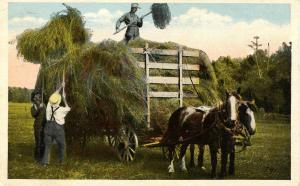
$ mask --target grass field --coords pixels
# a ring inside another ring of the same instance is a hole
[[[209,172],[210,168],[209,157],[209,153],[205,151],[205,165],[207,172],[202,171],[197,167],[189,170],[189,172],[177,172],[172,175],[168,175],[167,170],[168,163],[162,156],[161,150],[157,148],[153,149],[139,148],[135,161],[129,164],[121,163],[112,149],[104,144],[99,140],[89,144],[86,154],[78,153],[75,149],[67,155],[66,163],[63,165],[59,165],[56,160],[54,151],[50,164],[47,168],[39,166],[34,162],[33,157],[34,138],[33,137],[33,120],[30,115],[30,104],[9,103],[8,143],[8,179],[27,179],[25,178],[36,179],[209,179]],[[227,179],[290,179],[290,127],[289,123],[270,121],[257,121],[257,132],[252,141],[253,145],[245,151],[236,154],[236,175],[227,177]],[[220,161],[218,161],[218,171],[220,167]]]

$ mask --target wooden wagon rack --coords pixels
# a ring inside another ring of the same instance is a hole
[[[141,54],[145,55],[145,61],[138,61],[139,67],[145,69],[145,74],[147,86],[146,89],[147,111],[147,127],[150,128],[150,116],[151,118],[150,109],[150,98],[178,98],[180,108],[183,104],[183,97],[197,97],[192,95],[187,95],[183,93],[183,86],[186,85],[192,85],[192,84],[196,85],[200,83],[199,77],[183,77],[183,70],[192,71],[200,71],[200,64],[183,64],[183,57],[199,57],[199,51],[183,50],[181,46],[178,47],[178,50],[158,49],[153,49],[148,47],[148,43],[146,43],[144,48],[131,48],[131,52],[135,54]],[[169,84],[178,85],[178,91],[174,92],[166,92],[150,91],[150,84]],[[178,70],[178,76],[174,77],[150,76],[150,69],[176,70]],[[177,56],[177,63],[157,62],[150,62],[150,55],[173,56]]]

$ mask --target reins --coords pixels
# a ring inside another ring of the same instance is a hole
[[[196,93],[198,97],[199,98],[200,98],[200,94],[197,90],[194,83],[188,68],[187,62],[184,60],[183,60],[185,63],[188,75],[190,80],[192,84],[192,86]]]

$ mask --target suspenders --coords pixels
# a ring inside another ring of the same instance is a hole
[[[51,116],[50,121],[55,121],[54,115],[55,111],[56,111],[60,108],[58,107],[54,109],[53,110],[53,106],[51,106],[52,113]]]

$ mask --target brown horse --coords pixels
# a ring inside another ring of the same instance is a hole
[[[168,168],[169,173],[175,172],[173,162],[174,161],[175,147],[178,142],[182,144],[179,158],[180,160],[180,166],[181,170],[186,170],[184,158],[185,152],[189,144],[209,145],[211,157],[211,167],[212,165],[211,177],[216,177],[217,153],[219,146],[220,138],[223,131],[221,123],[224,123],[226,115],[226,111],[223,104],[221,107],[215,108],[208,113],[206,116],[204,112],[198,111],[192,107],[184,107],[180,108],[173,113],[170,118],[168,128],[163,139],[163,143],[168,144],[169,156],[170,164]]]
[[[250,137],[255,134],[256,130],[256,125],[255,121],[254,112],[256,112],[256,108],[254,103],[252,100],[251,102],[247,101],[240,101],[238,108],[238,121],[242,126],[243,132],[242,130],[240,134],[244,136],[246,141],[245,140],[246,145],[251,145],[250,142]],[[220,177],[222,177],[226,176],[227,172],[226,171],[228,156],[229,154],[229,165],[228,172],[230,175],[234,175],[234,171],[235,171],[234,167],[235,151],[235,144],[236,142],[232,134],[228,133],[224,133],[222,137],[221,138],[221,149],[222,155],[221,160],[222,160],[221,164],[221,168]],[[198,159],[198,166],[205,170],[205,167],[203,167],[204,155],[204,145],[198,145],[199,150]],[[194,161],[194,144],[190,144],[190,162],[189,164],[191,168],[195,166]]]
[[[178,143],[182,144],[179,158],[180,162],[180,166],[181,170],[186,170],[184,158],[185,153],[188,145],[193,144],[197,144],[201,146],[208,145],[210,150],[211,158],[211,177],[216,178],[217,154],[220,144],[227,135],[232,137],[232,129],[235,128],[236,121],[238,117],[238,105],[242,98],[237,94],[227,94],[226,102],[218,107],[213,108],[208,112],[199,111],[193,107],[182,107],[176,110],[171,116],[168,124],[168,128],[163,138],[162,143],[168,144],[169,156],[170,164],[168,168],[169,173],[175,172],[173,163],[175,151],[175,147]],[[226,143],[230,141],[229,139]]]

